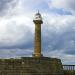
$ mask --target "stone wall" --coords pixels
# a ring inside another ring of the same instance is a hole
[[[75,71],[68,70],[64,70],[64,75],[75,75]]]
[[[63,71],[61,61],[59,59],[47,58],[48,57],[39,58],[25,57],[24,57],[20,59],[0,59],[0,75],[63,75]]]

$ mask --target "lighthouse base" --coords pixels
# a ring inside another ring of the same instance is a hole
[[[39,53],[35,54],[37,53],[31,55],[36,58],[43,57],[43,55]]]

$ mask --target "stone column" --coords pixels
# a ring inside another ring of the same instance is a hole
[[[35,19],[33,21],[35,25],[35,36],[34,49],[33,57],[41,57],[42,56],[41,51],[41,24],[43,23],[40,13],[38,13],[35,15]]]

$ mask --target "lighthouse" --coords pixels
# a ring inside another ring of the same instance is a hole
[[[35,14],[33,21],[35,25],[35,33],[34,46],[34,50],[33,57],[42,57],[43,55],[41,53],[41,24],[43,24],[42,17],[40,13],[39,12]]]

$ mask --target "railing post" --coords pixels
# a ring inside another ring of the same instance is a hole
[[[73,70],[74,72],[75,68],[75,65],[63,65],[63,70]]]

